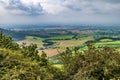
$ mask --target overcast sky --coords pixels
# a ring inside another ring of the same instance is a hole
[[[0,0],[0,23],[36,23],[72,23],[120,23],[120,0]]]

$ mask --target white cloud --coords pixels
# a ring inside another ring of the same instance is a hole
[[[51,0],[13,0],[15,1],[11,0],[0,0],[4,3],[5,7],[11,8],[10,7],[13,8],[13,12],[12,9],[11,10],[12,12],[18,13],[14,11],[19,11],[21,13],[22,11],[24,15],[25,11],[27,12],[25,13],[34,14],[36,13],[38,16],[41,13],[45,12],[49,14],[58,14],[62,12],[66,12],[68,9],[75,10],[75,11],[87,14],[92,14],[97,13],[97,14],[101,13],[99,14],[103,13],[101,14],[108,13],[113,13],[110,11],[114,11],[116,13],[118,12],[119,13],[120,6],[120,2],[119,4],[117,3],[118,4],[110,3],[106,3],[109,2],[111,2],[111,0],[107,0],[103,1],[104,0],[95,0],[97,1],[93,0],[89,1],[90,0],[53,0],[55,1]],[[18,9],[20,10],[14,10],[14,8]],[[115,2],[119,0],[115,0],[114,2]],[[108,2],[104,2],[106,1],[107,1]]]
[[[50,14],[57,14],[67,9],[65,8],[67,7],[64,7],[60,5],[54,4],[42,3],[41,4],[41,5],[44,11]]]
[[[4,8],[0,6],[0,16],[3,16],[7,14],[7,12]]]
[[[87,0],[0,0],[0,16],[5,17],[5,15],[10,16],[11,16],[12,13],[12,17],[13,16],[17,18],[20,17],[25,18],[22,16],[27,16],[25,20],[29,19],[33,19],[27,17],[38,17],[37,19],[41,21],[43,20],[46,21],[50,20],[53,21],[57,21],[52,19],[57,19],[59,21],[91,21],[91,17],[92,18],[96,19],[92,21],[94,21],[98,20],[99,22],[99,18],[102,22],[102,18],[103,19],[107,21],[108,19],[108,22],[110,18],[115,20],[116,21],[120,19],[120,0]],[[109,18],[109,19],[107,18],[108,16]],[[103,16],[105,17],[100,17]]]

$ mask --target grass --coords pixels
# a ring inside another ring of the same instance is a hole
[[[43,38],[34,36],[26,36],[26,39],[33,39],[44,40]]]
[[[120,52],[120,40],[114,41],[112,41],[108,40],[110,41],[99,42],[95,44],[96,47],[100,46],[101,47],[109,46],[110,47],[116,48],[116,50]]]
[[[54,64],[53,66],[58,68],[61,69],[63,68],[63,65],[61,64]]]
[[[71,38],[75,35],[69,35],[65,36],[58,36],[46,38],[46,39],[55,40],[62,40],[69,39],[73,39]]]
[[[93,40],[93,37],[91,36],[87,37],[81,37],[81,38],[77,40],[73,39],[69,40],[51,40],[51,41],[55,42],[54,45],[54,46],[58,48],[52,49],[47,49],[43,50],[47,55],[49,57],[56,55],[66,50],[66,47],[70,47],[81,46],[87,41],[89,40]],[[43,38],[34,36],[26,36],[26,39],[18,42],[20,44],[24,43],[23,42],[27,44],[28,45],[32,43],[35,44],[37,44],[38,48],[42,48],[44,43],[42,41],[46,39],[47,38]],[[101,40],[101,41],[96,43],[95,46],[98,47],[98,46],[105,47],[103,46],[117,47],[117,48],[120,52],[120,41],[119,40],[117,41],[113,41],[110,39],[105,39]],[[61,39],[72,38],[73,35],[67,35],[69,36],[64,36],[50,37],[50,39]],[[85,50],[87,48],[85,47],[81,48],[79,51],[81,52]],[[41,50],[39,50],[39,54],[41,54]]]
[[[97,46],[104,46],[102,47],[106,46],[115,47],[119,47],[120,49],[120,40],[116,41],[112,41],[106,42],[99,42],[94,45]]]
[[[26,43],[26,45],[30,45],[31,43],[36,44],[37,44],[38,48],[44,47],[43,46],[43,42],[41,41],[45,39],[39,37],[33,36],[26,36],[25,40],[20,41],[16,42],[21,45],[22,43]]]
[[[100,42],[111,42],[113,40],[111,39],[104,39],[100,40]]]
[[[55,41],[57,46],[62,47],[69,47],[78,46],[84,43],[86,41],[82,40],[57,40]]]
[[[79,46],[83,44],[87,41],[89,40],[93,40],[93,37],[85,37],[87,38],[82,38],[78,40],[72,40],[74,39],[70,40],[51,40],[56,43],[54,45],[58,47],[72,47]]]

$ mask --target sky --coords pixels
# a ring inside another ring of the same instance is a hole
[[[17,24],[26,23],[30,24],[41,23],[120,23],[120,0],[0,0],[0,23],[12,23],[10,24],[19,23]]]

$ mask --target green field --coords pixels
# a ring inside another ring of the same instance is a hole
[[[95,44],[96,47],[103,47],[107,46],[115,48],[119,51],[120,51],[120,40],[114,41],[113,41],[109,39],[104,40],[106,39],[102,40],[96,43]],[[60,63],[59,59],[55,57],[51,57],[52,62],[56,63],[55,64],[54,66],[59,67],[57,68],[62,68],[62,64]],[[83,52],[88,49],[87,46],[83,45],[83,47],[78,50],[78,51],[82,53]],[[75,52],[73,50],[72,54],[74,55]],[[82,47],[82,44],[81,45]],[[59,64],[56,64],[57,63]]]
[[[98,42],[94,45],[97,46],[101,46],[102,47],[107,46],[120,48],[120,40],[116,41],[112,41],[104,42]]]
[[[93,40],[93,41],[95,40],[101,38],[99,39],[101,40],[95,41],[94,46],[97,47],[103,47],[107,46],[115,48],[119,51],[120,51],[120,40],[114,40],[110,39],[113,37],[109,38],[105,38],[101,39],[103,36],[104,38],[103,34],[101,37],[101,34],[96,34],[91,31],[87,30],[89,31],[75,31],[73,32],[76,33],[78,32],[78,34],[72,35],[73,34],[68,35],[60,36],[62,35],[53,36],[44,38],[33,36],[26,36],[25,40],[19,41],[18,43],[22,44],[23,42],[27,44],[28,45],[32,43],[35,44],[37,44],[38,48],[42,48],[46,46],[42,46],[46,43],[42,41],[48,40],[49,42],[53,42],[52,46],[56,47],[54,48],[50,48],[42,50],[39,50],[39,54],[41,54],[41,51],[44,51],[47,55],[49,59],[49,61],[53,63],[53,67],[54,66],[62,70],[63,66],[63,65],[60,60],[59,57],[60,57],[60,53],[64,52],[66,49],[66,47],[70,47],[68,48],[72,49],[77,46],[79,47],[79,48],[78,52],[83,53],[84,53],[84,51],[88,49],[88,48],[85,43],[85,42]],[[75,50],[74,52],[73,50],[71,55],[74,56]],[[97,39],[96,37],[97,35]]]
[[[45,39],[56,40],[62,40],[69,39],[73,39],[71,38],[75,35],[68,35],[64,36],[56,36],[47,38]]]
[[[114,40],[114,41],[110,38],[114,37],[113,38],[115,37],[107,33],[107,36],[110,36],[106,38],[101,39],[103,37],[105,36],[100,34],[104,34],[105,31],[99,30],[100,31],[94,30],[96,31],[92,30],[78,30],[80,31],[73,30],[73,33],[71,34],[61,35],[61,34],[56,36],[57,35],[53,35],[50,37],[43,38],[34,36],[26,36],[26,38],[24,40],[20,41],[17,42],[20,44],[24,43],[23,42],[27,44],[28,45],[32,43],[35,44],[37,44],[38,48],[43,48],[47,47],[43,44],[47,44],[49,42],[53,42],[53,44],[49,45],[46,46],[52,46],[54,47],[43,50],[48,54],[48,56],[52,57],[51,56],[51,55],[53,56],[59,54],[56,50],[59,50],[59,48],[61,52],[65,51],[66,49],[66,47],[70,47],[72,48],[78,46],[80,46],[79,52],[80,50],[80,52],[88,48],[87,47],[85,44],[85,42],[93,40],[93,41],[100,38],[100,39],[102,40],[96,41],[95,45],[96,47],[100,46],[101,47],[108,46],[113,47],[119,50],[120,52],[120,40]],[[46,42],[43,41],[47,40],[46,41]],[[80,47],[83,46],[85,47]],[[62,31],[60,32],[62,33]],[[46,33],[45,35],[47,35]]]
[[[113,40],[111,39],[104,39],[100,40],[100,42],[109,42]]]
[[[43,46],[43,42],[41,41],[45,39],[39,37],[33,36],[26,36],[25,40],[20,41],[16,42],[21,45],[22,43],[26,43],[26,45],[28,45],[32,43],[35,44],[37,44],[38,48],[44,47]]]

